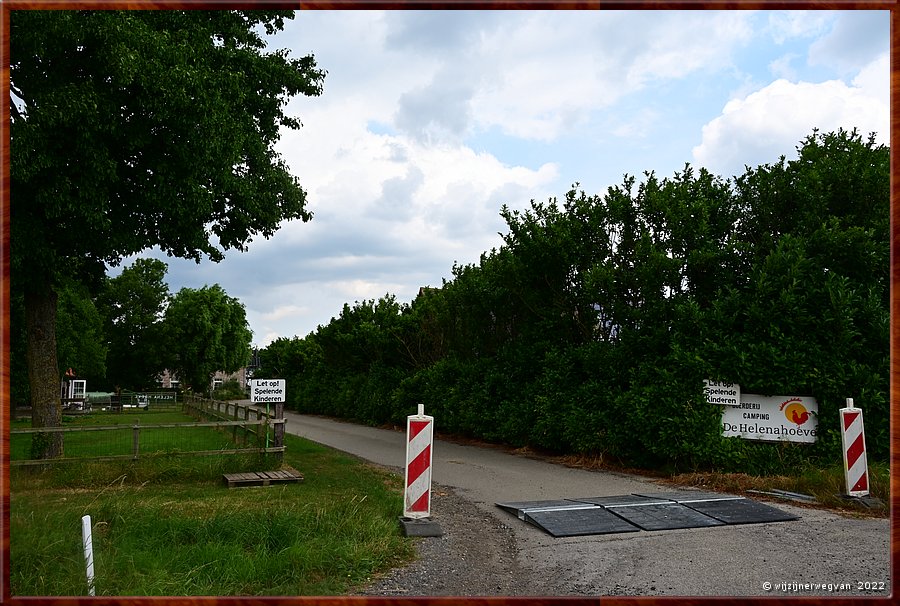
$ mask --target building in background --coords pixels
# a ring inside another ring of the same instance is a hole
[[[232,373],[225,373],[221,371],[217,371],[213,376],[210,387],[214,389],[230,381],[236,381],[242,390],[247,391],[249,388],[249,380],[253,378],[253,373],[259,366],[259,353],[257,348],[253,348],[250,363],[246,366]],[[176,378],[166,369],[158,378],[161,389],[181,389],[180,381]]]
[[[212,389],[216,388],[231,380],[237,381],[242,389],[246,390],[248,385],[247,366],[233,373],[225,373],[219,370],[214,374],[210,385]],[[163,389],[182,389],[181,382],[166,369],[158,378],[159,386]]]

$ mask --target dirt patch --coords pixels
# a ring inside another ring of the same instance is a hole
[[[538,595],[546,593],[546,587],[541,587],[517,564],[517,550],[511,527],[505,524],[458,495],[450,488],[435,486],[432,493],[432,518],[441,525],[443,536],[412,539],[416,541],[418,559],[406,567],[395,569],[383,577],[376,579],[355,594],[362,596],[515,596]]]

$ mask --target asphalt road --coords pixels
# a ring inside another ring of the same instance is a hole
[[[891,594],[890,561],[890,522],[886,519],[845,517],[831,512],[779,502],[769,503],[801,518],[796,521],[562,538],[556,538],[496,507],[495,503],[614,495],[673,490],[645,478],[624,474],[574,469],[489,448],[436,440],[433,446],[433,482],[446,487],[478,508],[486,534],[501,528],[511,528],[519,567],[528,575],[542,580],[548,595],[595,595],[760,596],[783,597],[864,595],[886,597]],[[285,412],[286,431],[403,473],[406,438],[404,432],[372,428],[322,418]]]

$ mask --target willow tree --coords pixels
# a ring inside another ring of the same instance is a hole
[[[182,288],[171,300],[166,310],[163,322],[167,352],[166,359],[168,368],[184,383],[198,393],[206,394],[210,391],[212,379],[217,370],[232,374],[250,361],[252,334],[247,322],[245,307],[239,300],[230,296],[217,284],[199,289]]]
[[[219,261],[228,249],[244,250],[254,235],[271,236],[285,219],[310,220],[303,189],[274,149],[282,127],[298,129],[301,121],[284,113],[287,102],[295,95],[319,96],[326,72],[318,69],[313,55],[292,59],[286,50],[267,51],[265,37],[281,30],[291,11],[15,11],[10,14],[11,149],[10,170],[12,289],[25,294],[28,370],[35,427],[55,426],[60,422],[59,383],[55,341],[56,290],[62,276],[73,277],[85,284],[97,284],[108,266],[153,246],[175,257]],[[47,438],[41,457],[60,456],[62,443]]]

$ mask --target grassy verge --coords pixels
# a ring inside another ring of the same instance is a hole
[[[694,486],[705,489],[747,494],[752,497],[759,496],[746,491],[766,491],[778,490],[794,492],[815,497],[817,506],[842,511],[884,517],[889,516],[890,492],[890,471],[888,463],[869,463],[870,495],[879,499],[885,506],[880,509],[872,509],[852,500],[845,499],[840,496],[845,490],[844,470],[840,464],[824,469],[810,465],[796,470],[792,475],[764,476],[755,476],[733,473],[696,473],[680,474],[672,477],[671,481],[676,484]]]
[[[231,471],[271,469],[273,463],[257,457],[166,457],[128,462],[71,463],[46,469],[11,469],[10,552],[10,586],[12,595],[87,595],[81,544],[80,516],[92,515],[96,595],[192,596],[197,595],[340,595],[375,575],[414,557],[413,543],[401,535],[396,518],[402,510],[402,481],[399,477],[289,434],[284,464],[293,466],[306,476],[302,483],[227,490],[220,475]]]

